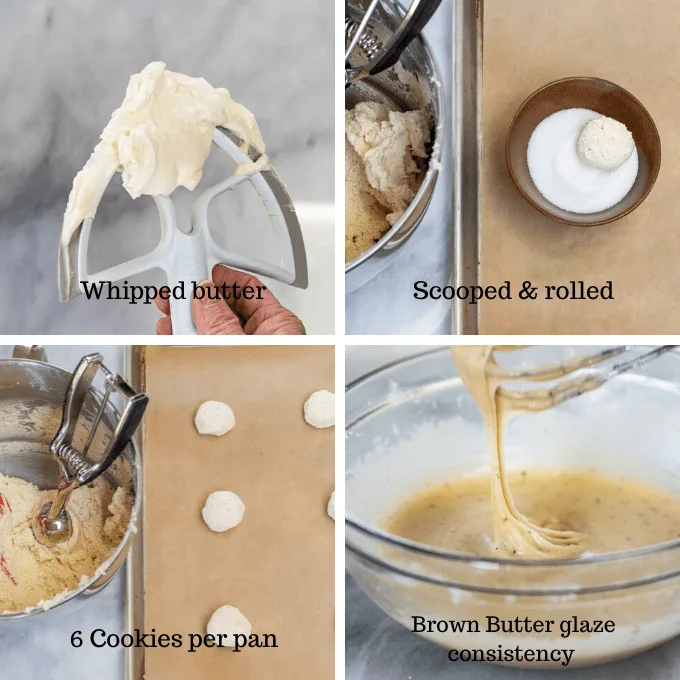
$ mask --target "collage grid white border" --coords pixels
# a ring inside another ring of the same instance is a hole
[[[589,335],[557,336],[551,335],[495,336],[445,336],[402,335],[398,336],[370,335],[345,336],[344,262],[344,230],[338,226],[344,224],[344,84],[340,76],[344,65],[344,33],[338,28],[344,25],[343,5],[336,1],[335,24],[336,28],[335,51],[336,62],[335,87],[335,251],[335,334],[307,336],[258,336],[255,342],[245,341],[243,336],[199,336],[191,338],[191,344],[231,346],[248,345],[335,345],[335,393],[340,397],[344,396],[345,382],[345,350],[347,346],[446,346],[452,343],[472,345],[486,342],[501,345],[558,345],[569,344],[592,345],[615,344],[636,345],[658,345],[676,341],[680,344],[680,336],[593,336]],[[131,335],[3,335],[1,344],[18,345],[177,345],[186,344],[186,339],[175,336]],[[339,680],[345,677],[345,573],[344,522],[337,521],[335,527],[335,606],[335,678]],[[344,429],[345,422],[344,399],[338,398],[336,404],[335,450],[336,472],[336,518],[344,518]]]

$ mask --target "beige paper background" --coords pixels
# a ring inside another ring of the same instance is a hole
[[[496,285],[510,279],[514,289],[513,301],[483,301],[480,306],[480,333],[555,334],[680,333],[680,220],[680,38],[680,1],[664,0],[484,0],[484,140],[482,181],[481,284]],[[505,163],[505,140],[511,120],[524,99],[547,82],[570,76],[597,76],[619,84],[640,99],[655,120],[662,140],[662,168],[656,184],[647,200],[629,216],[610,225],[579,229],[554,222],[538,213],[521,196],[512,183]],[[612,279],[615,301],[520,301],[517,295],[523,281],[531,279],[533,286],[560,285],[576,279],[600,285]]]
[[[199,679],[204,680],[299,680],[303,678],[329,680],[334,677],[334,522],[326,515],[326,505],[334,486],[334,428],[316,430],[304,422],[302,408],[309,394],[318,389],[334,390],[334,349],[330,347],[269,347],[199,348],[148,347],[146,354],[146,391],[150,399],[146,419],[145,482],[146,632],[183,633],[184,645],[181,649],[147,649],[145,680]],[[207,621],[215,609],[224,604],[236,605],[249,619],[255,633],[276,633],[278,649],[247,649],[237,654],[224,647],[187,652],[188,633],[205,633]],[[201,510],[208,493],[221,489],[235,491],[247,506],[242,524],[223,534],[211,532],[202,520]],[[192,421],[199,404],[209,399],[227,402],[235,412],[237,426],[223,437],[199,436]]]

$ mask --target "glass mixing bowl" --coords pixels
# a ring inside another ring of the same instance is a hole
[[[489,463],[485,432],[479,411],[459,379],[448,349],[443,347],[385,366],[346,387],[346,568],[372,600],[396,621],[413,630],[413,615],[436,620],[478,621],[481,632],[425,632],[421,635],[450,650],[495,650],[499,648],[574,649],[569,668],[606,662],[636,654],[680,634],[680,539],[638,550],[598,556],[587,555],[575,561],[541,561],[474,557],[428,546],[395,536],[381,529],[384,520],[408,497],[432,484],[488,468]],[[506,427],[505,451],[508,468],[591,468],[607,474],[629,477],[680,494],[680,353],[672,352],[634,372],[615,379],[600,388],[543,413],[513,419]],[[487,617],[557,620],[555,634],[486,632]],[[603,347],[534,347],[521,353],[530,365],[598,351]],[[579,621],[614,621],[615,631],[561,637],[560,622],[576,616]],[[557,668],[560,664],[533,661],[526,668]],[[501,665],[520,666],[511,660]]]

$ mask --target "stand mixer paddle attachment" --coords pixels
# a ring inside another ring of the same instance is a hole
[[[172,289],[181,284],[185,294],[183,299],[170,298],[173,334],[196,334],[191,312],[192,285],[210,279],[210,272],[217,263],[274,279],[302,289],[307,288],[308,280],[306,253],[301,229],[292,200],[279,176],[259,151],[230,129],[215,127],[211,143],[244,169],[200,193],[192,208],[190,232],[186,233],[179,228],[174,204],[170,196],[153,195],[160,218],[161,236],[157,247],[147,254],[95,273],[87,272],[88,250],[93,219],[85,218],[67,245],[60,241],[59,256],[59,295],[62,302],[72,299],[84,292],[83,283],[94,284],[123,281],[138,274],[159,268],[166,273],[168,286]],[[253,185],[274,229],[280,251],[280,262],[272,263],[224,249],[214,241],[208,226],[208,209],[212,200],[247,181]]]
[[[77,488],[92,482],[109,468],[128,445],[140,422],[148,402],[146,394],[137,394],[118,374],[110,372],[103,364],[103,358],[99,353],[83,357],[74,373],[65,396],[61,425],[50,445],[50,451],[58,459],[60,470],[60,479],[53,502],[44,504],[34,518],[32,527],[36,540],[43,545],[51,548],[67,540],[72,536],[73,528],[67,505],[71,493]],[[110,437],[104,444],[103,449],[95,461],[89,454],[109,400],[114,395],[118,395],[123,401],[119,419]],[[92,422],[85,425],[90,429],[82,446],[77,446],[76,430],[83,413],[85,402],[92,388],[93,382],[99,373],[103,374],[105,385],[104,393]]]

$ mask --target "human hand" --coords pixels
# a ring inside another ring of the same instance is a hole
[[[278,302],[274,295],[255,276],[231,269],[223,265],[216,265],[212,272],[212,282],[203,282],[201,286],[205,293],[202,299],[192,298],[192,316],[199,335],[297,335],[306,333],[304,326],[298,317]],[[171,335],[170,301],[155,297],[155,303],[164,316],[156,322],[156,331],[158,335]],[[243,296],[245,292],[251,299]]]

